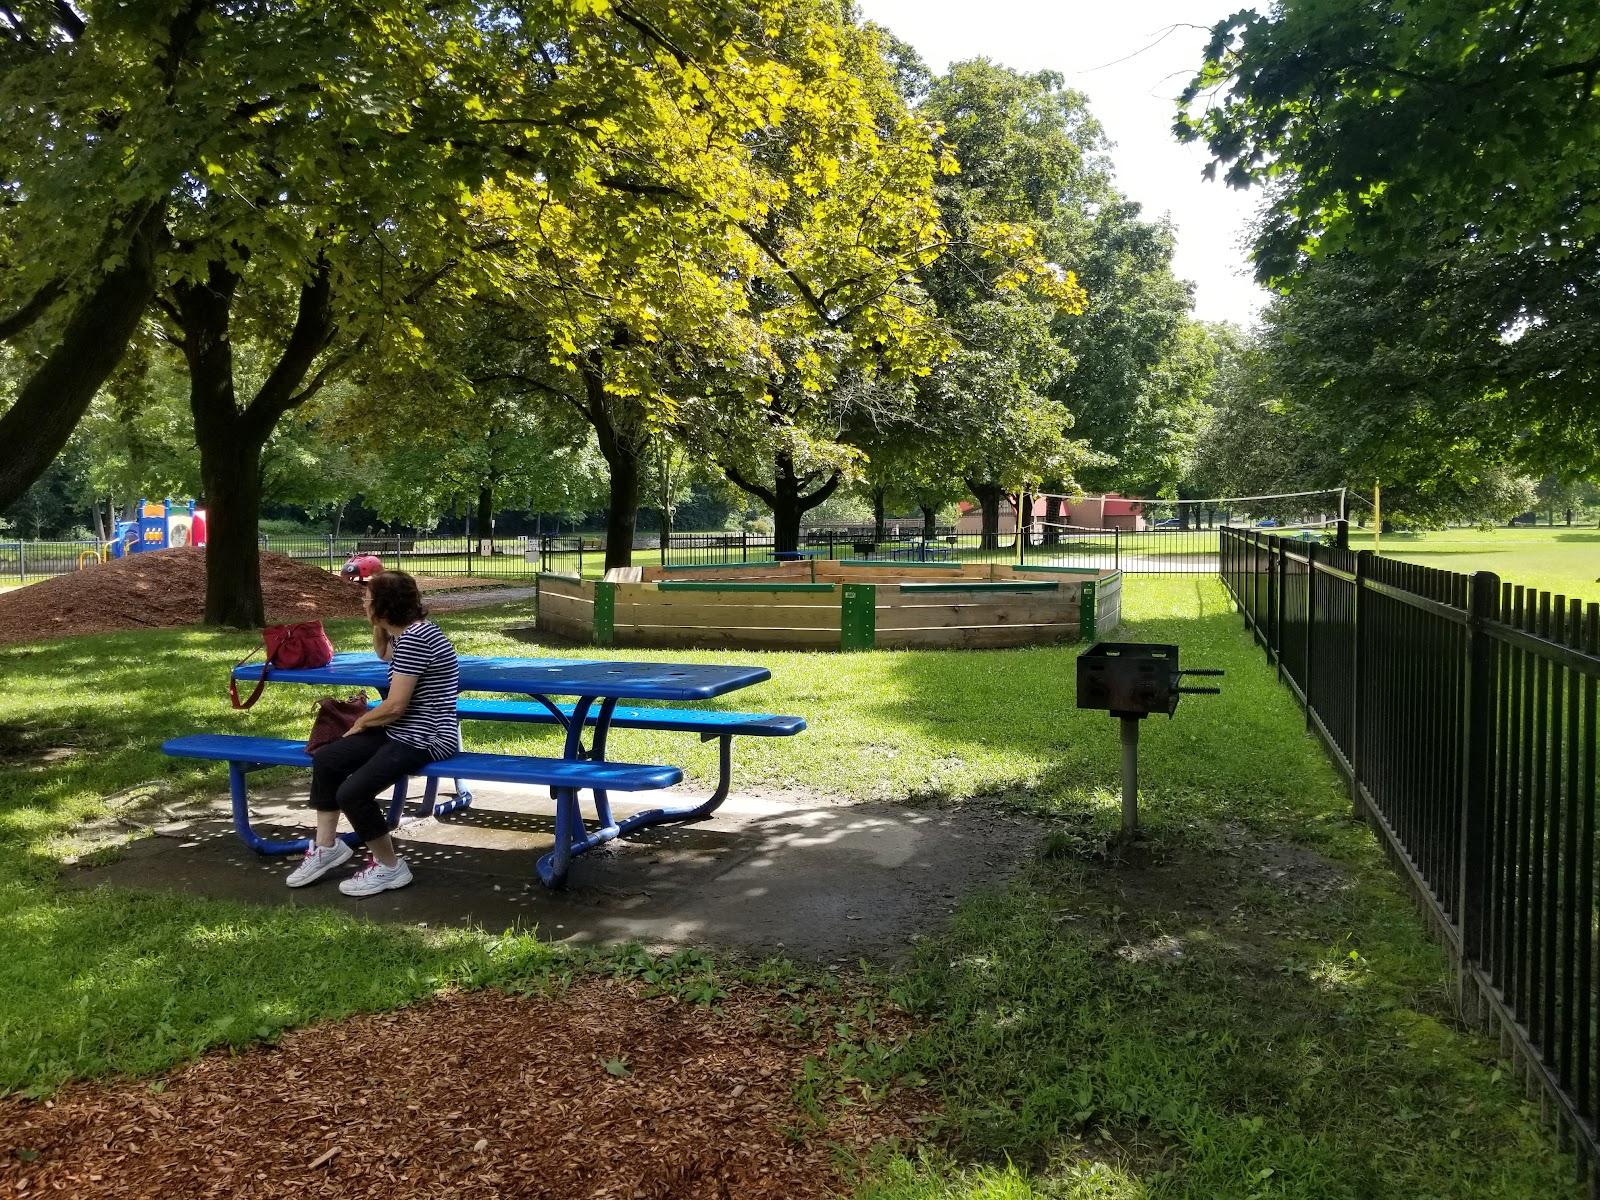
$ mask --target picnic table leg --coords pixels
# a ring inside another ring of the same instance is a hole
[[[608,798],[603,791],[595,791],[598,828],[589,831],[582,818],[577,788],[552,788],[552,795],[556,801],[555,844],[552,850],[538,860],[537,869],[542,882],[552,889],[563,888],[572,859],[618,836],[621,830],[611,817]],[[595,734],[589,751],[584,752],[582,737],[589,711],[597,697],[580,697],[575,704],[571,717],[564,720],[567,735],[564,746],[564,758],[603,761],[606,736],[616,702],[615,698],[604,698],[597,714]]]
[[[230,792],[233,824],[238,837],[251,849],[262,855],[276,856],[305,853],[312,841],[308,836],[286,839],[272,839],[263,837],[255,831],[250,821],[247,786],[245,776],[251,769],[261,769],[253,763],[229,762]],[[396,823],[394,815],[404,798],[403,790],[397,788],[397,796],[391,807],[390,825],[392,829]],[[352,832],[340,835],[341,840],[352,846],[358,846],[361,842]]]
[[[611,720],[617,701],[615,697],[610,697],[603,702],[598,714],[588,756],[593,761],[604,761],[607,738]],[[608,827],[615,824],[610,809],[608,793],[603,789],[593,789],[597,819],[602,827]]]
[[[442,802],[436,801],[439,784],[437,777],[431,777],[427,780],[420,817],[442,817],[471,805],[473,796],[462,779],[455,779],[456,794],[453,798]]]
[[[713,814],[727,797],[731,783],[731,734],[716,735],[719,741],[719,778],[717,787],[711,796],[697,805],[657,808],[630,816],[618,824],[618,837],[634,830],[662,823],[678,823],[702,820]]]

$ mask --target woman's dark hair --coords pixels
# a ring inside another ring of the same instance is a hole
[[[371,597],[371,616],[390,625],[404,626],[425,618],[428,610],[423,605],[419,588],[414,578],[409,573],[385,570],[369,578],[365,583]]]

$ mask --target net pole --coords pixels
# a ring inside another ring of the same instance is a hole
[[[1375,480],[1373,505],[1374,511],[1374,556],[1381,556],[1382,509],[1381,498],[1381,484]]]

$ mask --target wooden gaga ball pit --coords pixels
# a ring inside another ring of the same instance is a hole
[[[1121,573],[1109,570],[979,563],[810,560],[642,568],[638,582],[604,582],[548,573],[540,576],[537,631],[597,646],[682,648],[687,647],[794,650],[845,650],[931,648],[993,648],[1091,641],[1107,636],[1120,622]]]

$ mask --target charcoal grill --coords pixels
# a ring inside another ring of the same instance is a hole
[[[1220,694],[1220,688],[1182,686],[1184,676],[1223,676],[1222,669],[1180,669],[1178,645],[1154,643],[1101,642],[1084,651],[1077,660],[1077,708],[1103,710],[1120,719],[1122,752],[1122,837],[1131,839],[1137,832],[1137,758],[1140,722],[1152,714],[1163,713],[1172,717],[1183,694]]]

